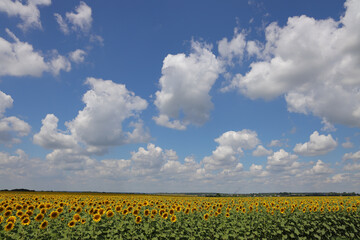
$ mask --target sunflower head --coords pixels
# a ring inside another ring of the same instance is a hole
[[[147,208],[144,212],[144,215],[147,216],[150,214],[150,210],[148,209]]]
[[[164,212],[162,216],[163,219],[167,219],[168,217],[168,213],[166,212]]]
[[[78,221],[80,221],[81,218],[79,214],[75,214],[73,217],[73,220]]]
[[[68,224],[68,227],[72,228],[73,227],[76,225],[76,221],[75,220],[71,220]]]
[[[43,220],[44,216],[43,214],[39,213],[35,218],[36,221],[40,221]]]
[[[50,214],[50,218],[53,219],[57,218],[59,214],[59,212],[57,211],[52,211]]]
[[[114,216],[114,212],[112,210],[108,210],[106,213],[106,216],[109,217],[109,218]]]
[[[16,221],[16,217],[14,216],[10,216],[7,220],[7,222],[11,222],[15,223]]]
[[[24,218],[21,223],[21,224],[25,226],[25,225],[29,225],[30,223],[30,219],[28,218]]]
[[[177,219],[175,215],[174,214],[171,218],[171,222],[175,223]]]
[[[93,220],[96,222],[99,222],[101,219],[101,215],[100,214],[96,214],[93,216]]]
[[[40,225],[39,228],[41,229],[45,229],[48,225],[48,221],[44,220]]]
[[[204,216],[204,220],[208,220],[209,218],[209,214],[206,213]]]
[[[81,224],[85,224],[86,223],[86,219],[82,218],[84,219],[81,219]]]
[[[141,216],[137,216],[135,220],[135,221],[137,224],[140,223],[142,219]]]
[[[15,224],[13,222],[9,222],[5,225],[4,230],[7,231],[11,231],[14,227]]]

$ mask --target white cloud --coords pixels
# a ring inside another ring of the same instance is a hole
[[[125,85],[115,83],[110,80],[105,80],[93,78],[87,78],[86,83],[92,88],[84,94],[83,101],[86,105],[83,110],[79,111],[77,117],[71,121],[64,123],[75,137],[89,145],[100,146],[111,146],[120,145],[133,142],[141,142],[149,138],[149,134],[139,135],[137,139],[134,138],[136,132],[124,132],[122,129],[122,122],[126,119],[132,117],[137,117],[138,113],[147,108],[147,101],[137,96],[132,92],[127,90]],[[142,124],[137,124],[134,131],[141,131]]]
[[[270,142],[271,143],[267,145],[270,147],[279,147],[283,146],[283,143],[279,140],[273,140]]]
[[[355,161],[359,161],[360,159],[360,151],[353,153],[345,153],[342,159],[344,161],[351,159],[351,160]]]
[[[306,16],[290,17],[286,25],[281,28],[276,22],[268,25],[265,32],[266,42],[263,48],[256,48],[249,53],[256,55],[257,50],[261,50],[261,56],[255,61],[250,64],[250,70],[245,74],[236,74],[230,85],[225,87],[224,90],[237,89],[243,94],[252,99],[260,98],[270,100],[280,96],[285,96],[288,111],[307,114],[312,114],[326,120],[325,129],[332,130],[333,124],[337,123],[355,127],[360,127],[360,94],[358,90],[360,85],[360,71],[358,67],[360,63],[360,30],[359,26],[360,20],[357,13],[360,12],[360,2],[353,0],[345,1],[346,13],[337,21],[332,19],[318,20]]]
[[[69,56],[70,60],[76,63],[80,63],[83,62],[85,57],[86,53],[84,50],[78,49],[74,51],[69,53]]]
[[[10,146],[13,144],[19,143],[22,141],[17,137],[22,137],[27,136],[30,132],[31,128],[29,124],[22,120],[14,116],[6,117],[4,115],[5,111],[7,108],[11,108],[13,104],[13,100],[10,95],[8,95],[0,91],[0,144],[7,144],[5,145]]]
[[[213,151],[211,156],[207,156],[201,161],[204,165],[205,169],[214,170],[220,170],[221,168],[228,169],[235,167],[238,162],[239,156],[243,154],[243,149],[246,150],[255,148],[260,142],[255,131],[245,129],[237,132],[233,131],[229,131],[222,134],[219,138],[214,140],[220,145]]]
[[[293,150],[298,154],[306,156],[314,156],[323,155],[329,153],[329,152],[334,150],[337,146],[337,142],[336,142],[329,133],[326,137],[326,135],[321,135],[316,131],[314,131],[310,136],[310,141],[303,144],[299,143],[295,146]]]
[[[72,13],[66,13],[66,17],[69,21],[69,22],[73,24],[72,28],[75,30],[81,29],[79,30],[86,32],[91,28],[92,20],[92,10],[85,2],[81,1],[78,7],[75,9],[76,13],[70,12]]]
[[[57,76],[61,70],[62,70],[67,72],[71,70],[71,64],[67,58],[59,54],[55,49],[50,52],[51,58],[47,61],[45,61],[41,53],[34,51],[33,46],[25,42],[21,42],[8,28],[6,31],[11,38],[12,38],[14,42],[10,42],[0,37],[0,76],[14,76],[18,77],[25,76],[30,76],[39,77],[45,72],[50,72]]]
[[[245,35],[244,33],[239,33],[237,28],[236,27],[234,31],[234,35],[233,39],[229,42],[227,38],[224,38],[218,42],[218,51],[222,59],[223,58],[230,65],[233,59],[234,58],[238,58],[240,62],[242,61],[244,50],[246,46]]]
[[[92,10],[85,2],[81,1],[80,0],[80,4],[75,9],[75,13],[73,12],[68,12],[65,14],[66,18],[64,19],[60,14],[56,13],[54,15],[55,18],[60,27],[60,30],[65,34],[69,34],[69,24],[71,25],[71,29],[76,32],[79,31],[83,32],[88,33],[91,28],[92,22]]]
[[[57,127],[58,127],[58,119],[55,115],[51,114],[47,114],[45,118],[45,119],[42,120],[42,126],[39,133],[35,134],[33,138],[33,142],[36,144],[48,149],[54,149],[73,148],[77,144],[73,136],[68,134],[65,134],[59,131]]]
[[[65,132],[58,129],[58,118],[52,114],[48,114],[42,121],[42,126],[39,133],[35,134],[33,139],[34,143],[46,148],[54,150],[45,157],[51,163],[59,166],[60,168],[70,170],[83,170],[94,164],[95,160],[91,158],[91,155],[100,155],[105,154],[109,147],[132,143],[145,142],[149,140],[150,136],[147,130],[144,129],[142,121],[138,119],[139,113],[147,107],[147,102],[126,89],[125,85],[115,83],[110,80],[106,80],[91,78],[87,78],[86,83],[92,88],[86,92],[83,97],[84,107],[73,120],[64,123],[68,130]],[[132,128],[132,131],[126,131],[123,127],[123,121],[132,118],[139,121],[130,122],[127,127]]]
[[[48,64],[49,68],[49,69],[54,75],[58,75],[61,70],[68,72],[71,70],[71,64],[69,60],[65,57],[61,55],[58,54],[57,51],[53,51],[53,57]]]
[[[40,76],[43,72],[48,70],[48,67],[40,53],[34,51],[32,45],[24,42],[19,41],[16,37],[10,30],[6,29],[8,35],[15,41],[12,43],[0,37],[0,63],[1,61],[0,70],[0,76],[6,76],[4,75],[15,76],[23,76],[27,75],[34,76]]]
[[[330,178],[327,178],[326,182],[331,183],[339,183],[347,181],[349,181],[349,175],[344,173],[339,173],[341,174],[336,174]]]
[[[300,168],[300,164],[295,160],[299,157],[296,155],[294,155],[287,152],[283,149],[281,149],[278,151],[273,153],[273,155],[267,157],[267,165],[266,169],[272,172],[284,172],[287,174],[295,174],[298,170]]]
[[[331,173],[334,171],[329,166],[319,159],[314,166],[310,169],[305,171],[304,174],[307,175],[313,175],[326,174]]]
[[[263,156],[267,156],[272,154],[273,152],[272,150],[268,150],[261,145],[258,145],[256,149],[252,152],[252,155],[258,157]]]
[[[66,22],[60,14],[56,13],[54,13],[55,18],[60,27],[60,29],[63,33],[67,35],[68,33],[69,35],[69,28]]]
[[[41,30],[42,26],[40,20],[40,12],[38,8],[39,5],[48,6],[51,4],[51,0],[28,0],[26,5],[21,2],[23,1],[13,0],[4,0],[0,1],[0,11],[7,13],[8,16],[11,17],[15,16],[16,17],[20,17],[23,22],[17,26],[23,30],[26,30],[30,28],[40,28]]]
[[[344,170],[349,171],[359,171],[360,169],[360,163],[355,163],[351,164],[348,164],[344,166]]]
[[[159,111],[159,115],[153,118],[157,124],[171,128],[182,130],[189,124],[202,125],[209,119],[210,111],[213,106],[209,92],[219,75],[222,71],[222,67],[220,62],[210,50],[210,46],[201,44],[198,42],[192,42],[192,52],[188,57],[184,54],[173,55],[169,54],[164,60],[162,70],[162,76],[159,81],[161,90],[156,92],[156,98],[154,102]]]
[[[342,143],[342,147],[345,148],[352,148],[353,147],[353,143],[351,141],[350,143],[350,138],[347,137],[346,140],[346,142]]]

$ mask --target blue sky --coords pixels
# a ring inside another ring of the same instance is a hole
[[[358,0],[336,1],[225,1],[105,1],[77,1],[35,0],[19,1],[3,0],[0,7],[0,188],[29,188],[39,190],[146,192],[222,192],[235,193],[285,191],[313,191],[360,192],[360,67],[360,4]]]

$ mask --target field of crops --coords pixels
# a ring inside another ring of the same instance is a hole
[[[236,198],[214,198],[178,196],[131,195],[109,194],[63,193],[29,193],[1,192],[0,197],[0,239],[129,239],[360,239],[360,197],[310,197]]]

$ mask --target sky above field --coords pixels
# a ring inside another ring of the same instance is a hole
[[[0,189],[25,188],[40,190],[77,191],[152,192],[212,192],[235,193],[264,192],[330,192],[360,192],[360,0],[328,0],[220,1],[211,0],[187,1],[49,0],[0,0]]]

